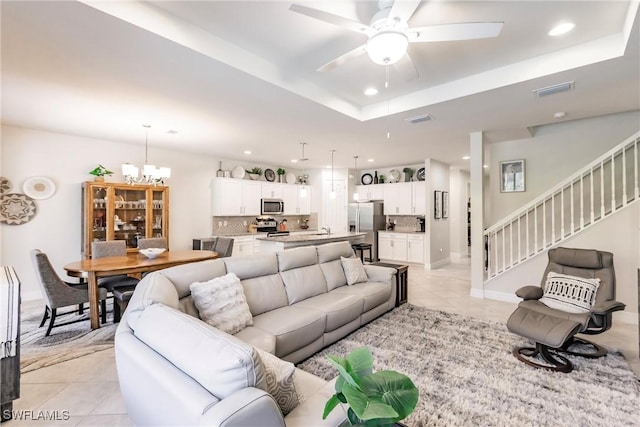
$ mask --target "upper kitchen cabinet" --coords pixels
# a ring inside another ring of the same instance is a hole
[[[168,238],[169,189],[165,186],[143,185],[131,185],[123,183],[85,182],[83,186],[83,199],[82,252],[85,258],[91,258],[91,242],[99,241],[124,240],[129,251],[136,251],[139,238],[160,237]]]
[[[256,216],[260,215],[260,201],[262,197],[262,183],[255,181],[243,180],[228,178],[214,178],[212,186],[213,216]]]
[[[273,199],[284,199],[283,190],[286,184],[270,183],[262,183],[262,198]]]
[[[311,194],[310,188],[306,188],[306,196],[301,195],[302,188],[298,185],[292,185],[282,184],[282,198],[284,202],[284,215],[309,215],[311,212]]]
[[[425,182],[418,181],[412,182],[405,182],[388,184],[384,184],[384,215],[425,215],[426,207]]]
[[[373,184],[369,185],[357,185],[358,199],[359,201],[363,201],[384,200],[384,192],[385,184]]]

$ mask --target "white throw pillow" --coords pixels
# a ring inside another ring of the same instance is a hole
[[[290,362],[285,361],[263,350],[254,347],[261,359],[264,367],[267,391],[274,399],[278,405],[283,415],[286,415],[299,405],[303,399],[296,390],[294,377],[295,371],[295,366]]]
[[[573,313],[584,313],[589,312],[595,301],[597,290],[600,283],[600,279],[590,279],[557,273],[553,272],[549,272],[546,279],[543,296],[539,301],[551,308]]]
[[[233,272],[229,274],[215,278],[206,282],[195,282],[190,285],[191,295],[195,305],[199,312],[201,319],[212,326],[232,335],[253,324],[253,319],[243,291],[240,280]]]
[[[346,258],[341,256],[341,261],[342,265],[347,281],[348,285],[351,285],[362,282],[368,282],[368,277],[361,261],[359,258]]]

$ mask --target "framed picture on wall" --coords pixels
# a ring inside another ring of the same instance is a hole
[[[449,193],[443,190],[442,195],[442,217],[443,219],[448,218],[449,202]]]
[[[435,219],[439,219],[441,218],[442,208],[442,192],[440,191],[434,191],[434,217]]]
[[[525,160],[512,160],[510,161],[504,161],[500,162],[500,171],[501,177],[500,192],[525,192]]]

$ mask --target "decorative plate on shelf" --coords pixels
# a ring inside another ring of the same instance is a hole
[[[244,167],[243,167],[239,165],[239,166],[234,167],[231,171],[231,176],[234,178],[239,179],[243,179],[245,176],[246,171],[245,171]]]
[[[30,221],[36,215],[36,204],[32,199],[24,194],[18,193],[9,193],[7,194],[0,195],[0,222],[12,225],[19,225]]]
[[[362,175],[361,180],[362,184],[367,185],[371,184],[373,182],[373,178],[371,174],[367,173],[366,173]]]
[[[56,187],[54,183],[51,179],[45,177],[39,176],[35,176],[27,179],[23,185],[23,190],[25,194],[33,199],[40,200],[47,199],[53,195],[56,191]]]
[[[285,174],[286,178],[286,182],[289,184],[295,184],[297,180],[296,177],[296,176],[293,172],[289,172]]]
[[[275,179],[275,172],[271,169],[266,169],[264,172],[265,179],[270,182],[273,182]]]
[[[416,178],[417,176],[418,181],[424,181],[425,179],[425,168],[423,167],[419,169],[418,170],[416,174]]]
[[[392,169],[389,173],[389,182],[391,183],[395,183],[399,181],[400,179],[400,173],[398,170]]]
[[[11,188],[11,184],[9,180],[8,179],[4,177],[0,177],[0,194],[5,194],[9,192]]]

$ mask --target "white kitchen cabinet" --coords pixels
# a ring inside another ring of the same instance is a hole
[[[413,263],[424,263],[424,245],[425,241],[423,232],[419,234],[407,234],[407,261]]]
[[[407,261],[407,234],[403,233],[379,232],[378,235],[378,257],[383,260],[402,261]]]
[[[303,197],[300,193],[302,188],[298,185],[289,185],[285,184],[282,188],[282,198],[284,202],[284,215],[309,215],[311,212],[311,196],[309,187],[306,188],[306,196]]]
[[[250,235],[251,236],[234,236],[234,243],[233,248],[232,257],[240,256],[253,255],[254,253],[254,236]]]
[[[212,210],[214,216],[255,216],[260,215],[260,203],[262,187],[260,182],[227,178],[215,178],[213,181],[212,190],[213,194],[212,197],[213,205]]]
[[[262,198],[283,199],[283,191],[286,184],[271,183],[262,183]]]
[[[359,201],[384,200],[384,184],[373,184],[369,185],[357,185],[358,199]]]
[[[412,214],[419,215],[426,215],[426,185],[424,181],[411,182],[412,186]]]
[[[384,215],[412,215],[412,182],[402,182],[400,183],[394,183],[384,184]]]

